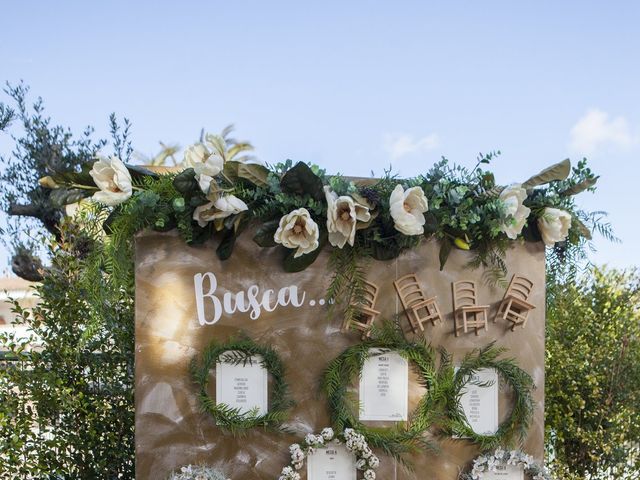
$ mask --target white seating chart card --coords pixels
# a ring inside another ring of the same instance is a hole
[[[492,435],[498,430],[499,424],[498,399],[499,378],[497,372],[493,369],[479,369],[472,378],[470,382],[462,391],[460,402],[468,422],[475,433],[482,435]],[[482,387],[476,384],[482,384],[491,382],[491,385]]]
[[[368,358],[365,362],[362,371],[359,388],[360,404],[359,420],[384,421],[406,421],[408,416],[408,361],[396,352],[391,352],[372,349]]]
[[[357,474],[355,458],[346,448],[343,444],[338,444],[332,442],[323,448],[318,448],[311,454],[309,454],[307,461],[307,480],[356,480]]]
[[[268,410],[268,372],[260,363],[261,357],[255,356],[248,362],[236,365],[219,361],[216,365],[216,404],[225,404],[232,408],[238,408],[242,414],[258,408],[258,415],[266,414]]]
[[[523,466],[507,465],[495,465],[495,470],[487,472],[483,472],[480,478],[483,480],[524,480],[524,470]]]

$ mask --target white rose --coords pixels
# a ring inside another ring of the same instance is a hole
[[[240,213],[240,212],[248,210],[247,205],[240,199],[232,195],[220,196],[215,202],[209,202],[196,208],[193,214],[193,219],[198,222],[199,226],[204,227],[210,222],[217,219],[225,218],[231,215]]]
[[[324,188],[328,208],[327,211],[327,220],[328,238],[331,245],[343,248],[347,242],[353,247],[357,222],[365,222],[369,221],[371,217],[368,206],[363,205],[357,202],[351,196],[339,196],[330,190],[330,187],[326,186]]]
[[[424,212],[428,211],[428,202],[423,190],[419,187],[412,187],[405,191],[401,185],[397,185],[390,196],[390,213],[394,221],[396,230],[408,236],[423,234],[425,221]]]
[[[309,212],[304,208],[294,210],[280,219],[279,226],[274,236],[274,241],[290,249],[297,249],[294,258],[313,251],[319,246],[319,231],[318,226],[311,217]]]
[[[211,181],[217,175],[224,169],[224,159],[216,152],[209,151],[205,145],[201,143],[197,143],[185,149],[184,160],[185,166],[193,168],[195,172],[197,180],[201,189],[205,194],[209,193]]]
[[[132,194],[132,180],[128,170],[123,162],[118,157],[110,157],[108,158],[101,158],[94,163],[90,173],[95,183],[100,190],[93,195],[93,199],[101,203],[111,206],[117,205],[127,200]]]
[[[560,242],[566,239],[571,225],[572,216],[567,212],[559,209],[548,207],[544,209],[542,216],[538,220],[538,226],[544,242],[548,246],[553,246],[556,242]]]
[[[498,198],[504,203],[507,220],[501,229],[510,239],[516,239],[521,232],[531,211],[528,207],[524,206],[523,203],[527,196],[526,190],[519,185],[512,185],[504,189]]]

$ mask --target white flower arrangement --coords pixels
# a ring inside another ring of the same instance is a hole
[[[522,466],[526,475],[533,480],[552,480],[550,475],[546,469],[535,462],[534,458],[530,455],[518,450],[512,450],[508,451],[502,448],[497,448],[494,452],[481,455],[473,461],[471,472],[462,474],[460,480],[482,480],[484,473],[496,471],[499,466]]]
[[[229,480],[220,470],[204,465],[187,465],[174,472],[170,475],[169,480]]]
[[[350,428],[345,429],[343,433],[336,435],[332,428],[324,428],[320,434],[308,433],[301,444],[296,443],[291,445],[289,449],[291,461],[289,465],[285,466],[282,470],[278,480],[301,480],[301,475],[297,472],[302,469],[304,465],[304,460],[318,448],[323,447],[333,441],[339,444],[344,443],[347,450],[355,456],[357,469],[363,471],[364,480],[375,480],[376,476],[375,470],[379,467],[380,461],[368,445],[363,435]]]

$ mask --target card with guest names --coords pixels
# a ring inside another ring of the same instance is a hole
[[[498,395],[499,380],[497,372],[493,369],[480,369],[473,376],[468,384],[463,388],[460,402],[470,427],[472,428],[475,433],[482,435],[493,435],[499,428]],[[491,383],[485,387],[479,385]]]
[[[314,452],[309,455],[307,461],[307,480],[356,480],[357,476],[355,457],[348,451],[344,445],[331,442],[326,447],[316,448]]]
[[[481,480],[524,480],[524,470],[522,466],[508,465],[498,465],[494,467],[494,470],[487,472],[483,472],[480,477]]]
[[[268,371],[260,364],[261,358],[255,355],[248,362],[235,365],[224,361],[216,363],[216,404],[225,404],[232,408],[238,408],[242,414],[251,411],[257,407],[259,416],[268,412]]]
[[[372,349],[369,356],[365,362],[362,371],[359,388],[360,414],[358,419],[373,421],[406,421],[408,416],[408,361],[396,352],[377,349]]]

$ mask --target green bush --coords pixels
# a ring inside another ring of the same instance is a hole
[[[0,479],[50,479],[113,479],[134,477],[133,340],[133,285],[130,265],[114,275],[102,260],[110,247],[79,233],[70,227],[63,227],[60,240],[51,245],[52,265],[37,291],[42,302],[30,313],[14,306],[20,320],[30,324],[41,346],[28,350],[26,341],[6,336],[0,342],[8,344],[9,349],[0,365]]]
[[[640,478],[640,275],[635,271],[626,273],[614,270],[596,269],[579,280],[549,286],[549,302],[547,308],[546,385],[546,438],[549,457],[558,478],[572,479],[577,478],[605,479]]]

